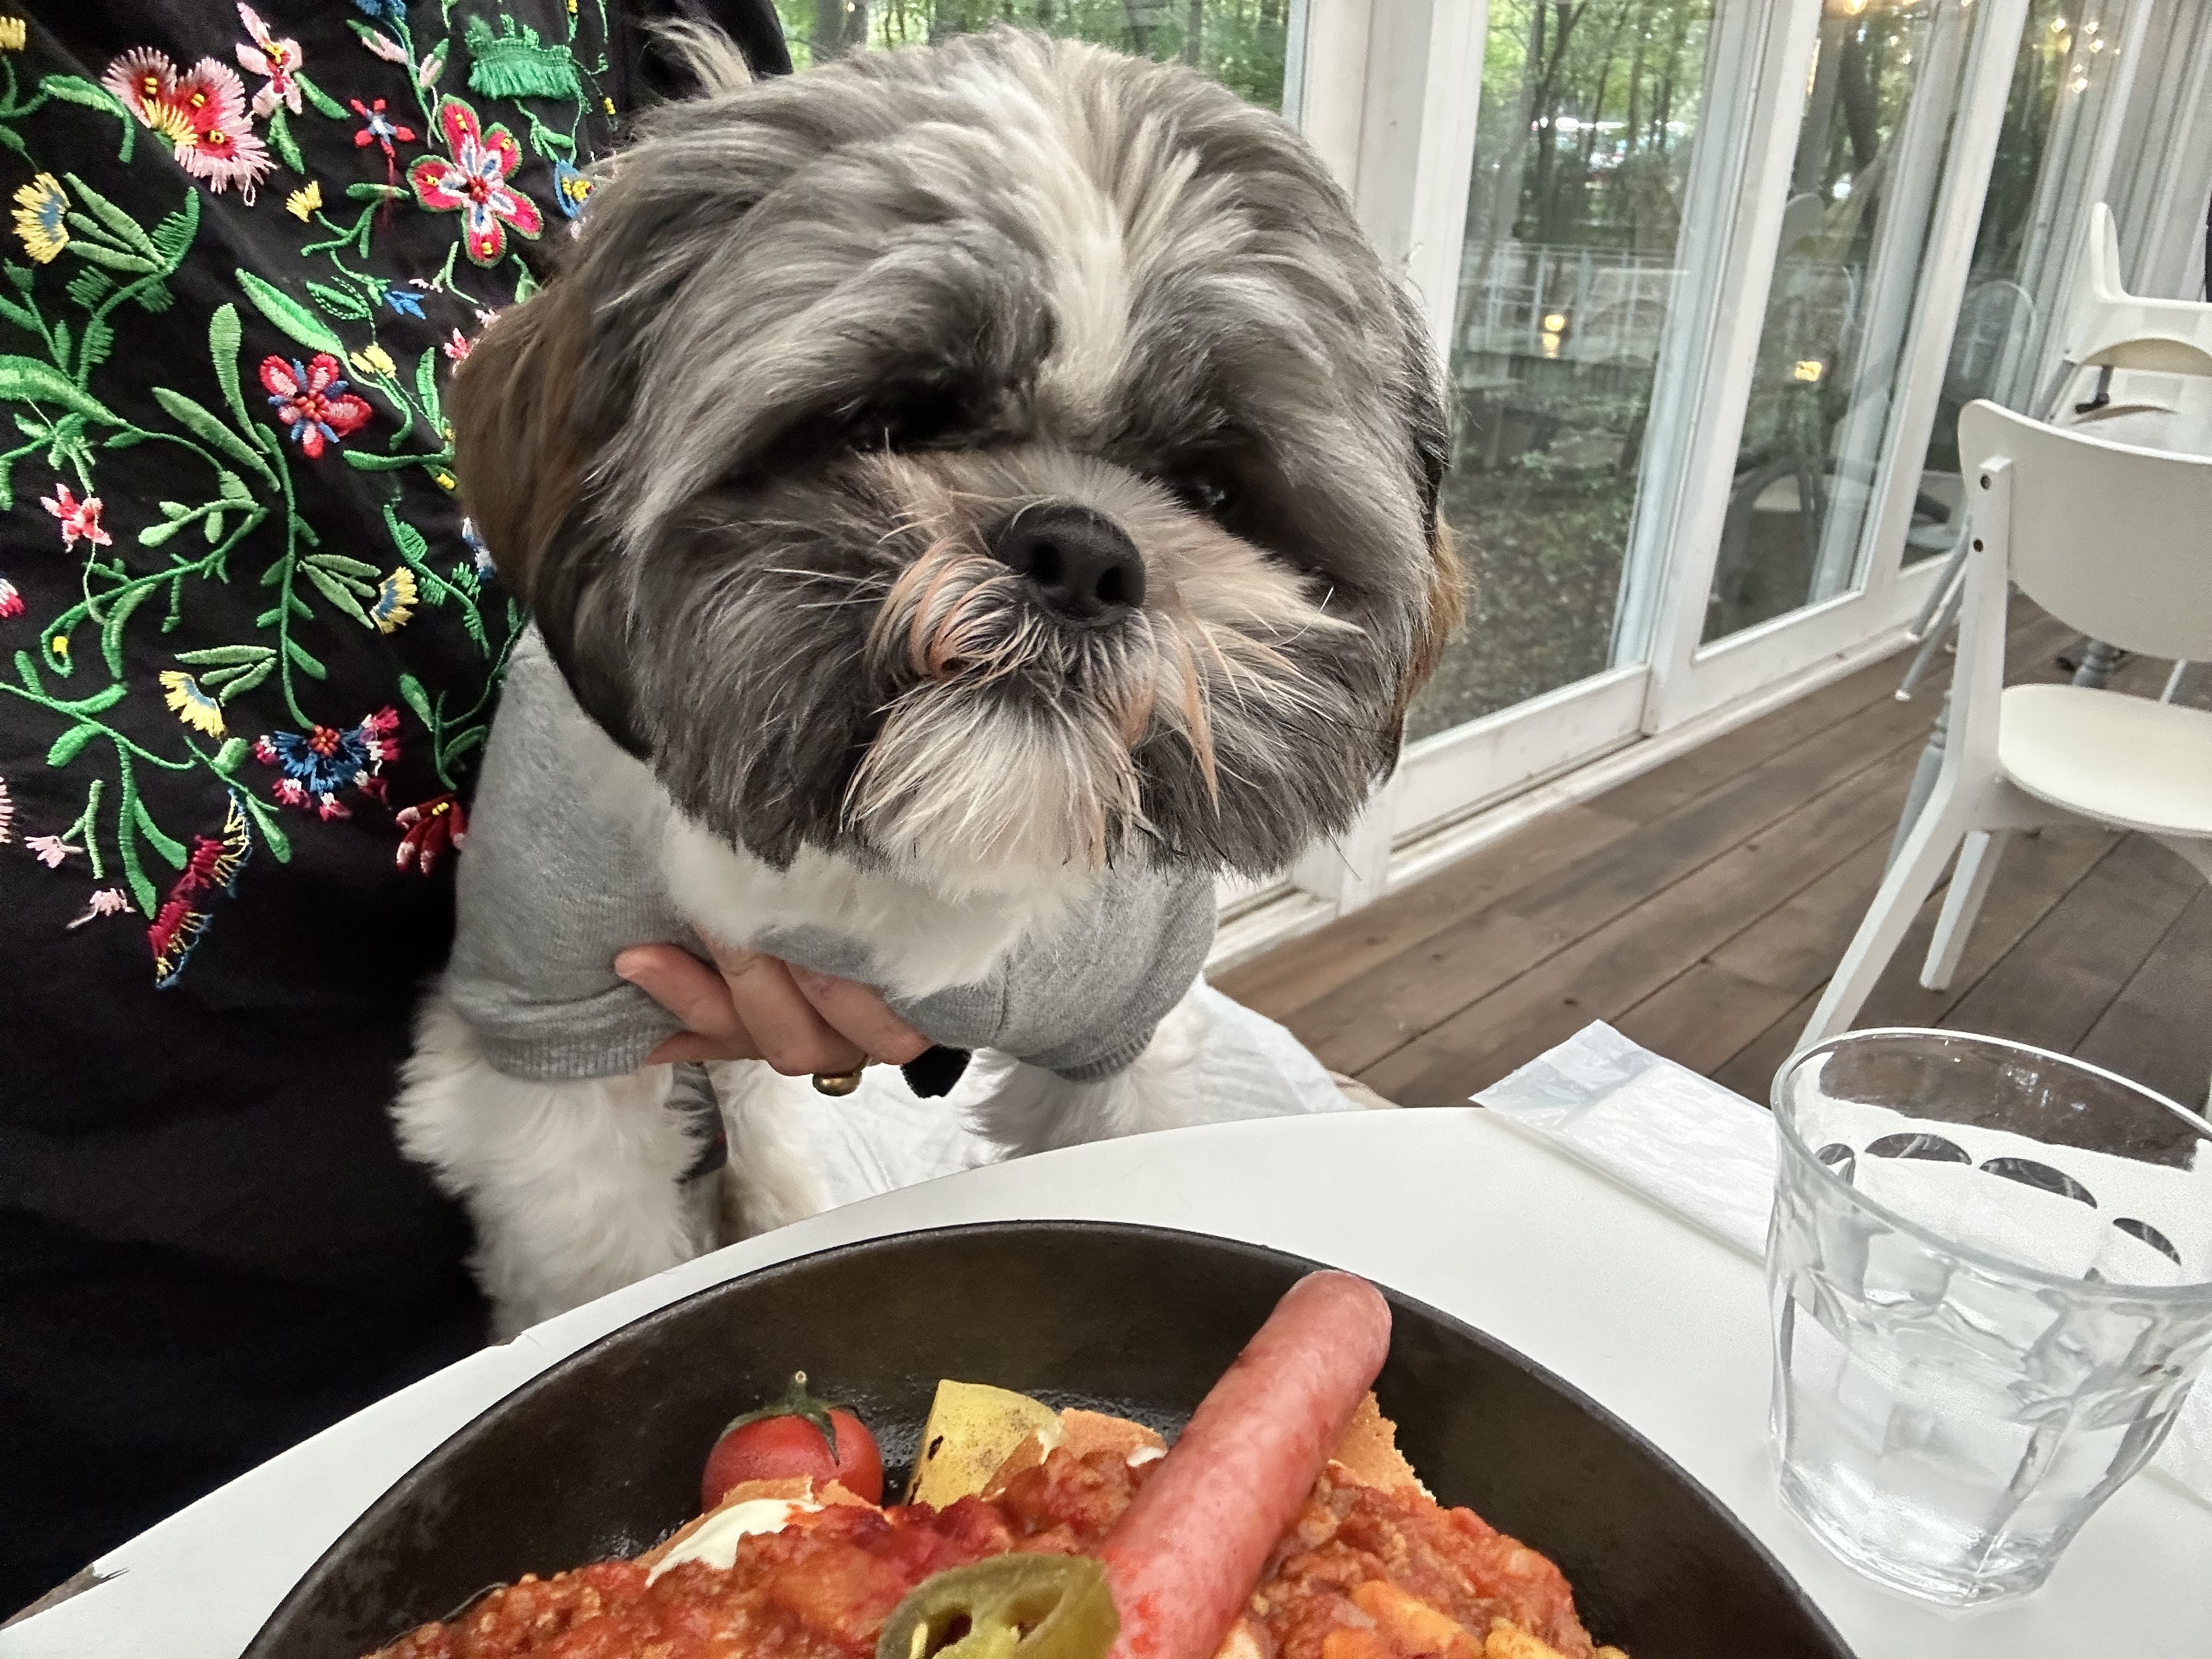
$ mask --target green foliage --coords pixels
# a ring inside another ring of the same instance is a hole
[[[1190,62],[1252,102],[1273,109],[1281,106],[1290,0],[776,0],[797,67],[857,49],[893,49],[1010,23],[1063,37],[1083,39],[1154,60]]]

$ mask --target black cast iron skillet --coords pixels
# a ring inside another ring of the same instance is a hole
[[[1176,1430],[1309,1261],[1199,1234],[1091,1223],[1018,1222],[939,1230],[854,1244],[775,1266],[700,1292],[608,1335],[505,1397],[428,1455],[341,1535],[263,1626],[244,1659],[356,1659],[422,1622],[446,1618],[485,1587],[647,1548],[696,1512],[701,1465],[724,1422],[780,1391],[795,1370],[859,1413],[878,1433],[888,1472],[909,1462],[938,1378],[981,1381]],[[1376,1389],[1408,1459],[1443,1504],[1467,1505],[1559,1562],[1595,1638],[1626,1647],[1632,1659],[1849,1659],[1850,1651],[1785,1572],[1720,1504],[1655,1448],[1557,1377],[1456,1320],[1395,1293],[1392,1355]]]

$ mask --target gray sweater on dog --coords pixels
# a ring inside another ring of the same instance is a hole
[[[443,992],[474,1030],[489,1062],[503,1073],[538,1081],[624,1074],[679,1027],[675,1018],[612,971],[614,955],[634,944],[665,941],[707,955],[661,882],[659,863],[631,825],[597,805],[578,785],[576,743],[589,724],[532,627],[517,644],[487,750],[457,880],[458,930]],[[1199,975],[1213,933],[1213,884],[1200,872],[1148,869],[1112,872],[1048,939],[1020,945],[986,981],[889,1001],[896,1014],[935,1042],[952,1048],[995,1048],[1079,1081],[1107,1076],[1131,1064]],[[803,966],[865,982],[877,982],[866,943],[798,927],[743,943]]]

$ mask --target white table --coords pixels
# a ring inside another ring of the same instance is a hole
[[[760,1266],[858,1239],[949,1224],[1013,1218],[1105,1218],[1208,1231],[1340,1264],[1458,1315],[1557,1370],[1650,1437],[1732,1507],[1796,1577],[1864,1659],[2162,1659],[2212,1654],[2212,1514],[2155,1473],[2139,1477],[2089,1523],[2044,1591],[2016,1605],[1950,1614],[1883,1591],[1841,1567],[1778,1507],[1766,1454],[1767,1332],[1760,1272],[1745,1258],[1489,1113],[1470,1109],[1292,1118],[1182,1130],[1061,1152],[949,1177],[848,1207],[725,1250],[562,1316],[406,1389],[265,1464],[117,1550],[99,1565],[117,1577],[0,1635],[0,1659],[233,1659],[288,1589],[347,1523],[420,1456],[507,1391],[562,1356],[651,1308]]]

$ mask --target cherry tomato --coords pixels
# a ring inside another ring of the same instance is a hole
[[[782,1397],[767,1407],[733,1419],[719,1437],[708,1459],[702,1481],[702,1510],[713,1510],[732,1487],[746,1481],[811,1477],[819,1483],[834,1480],[868,1504],[880,1504],[883,1488],[881,1454],[872,1434],[853,1413],[816,1399],[806,1391],[805,1372],[799,1372]]]

